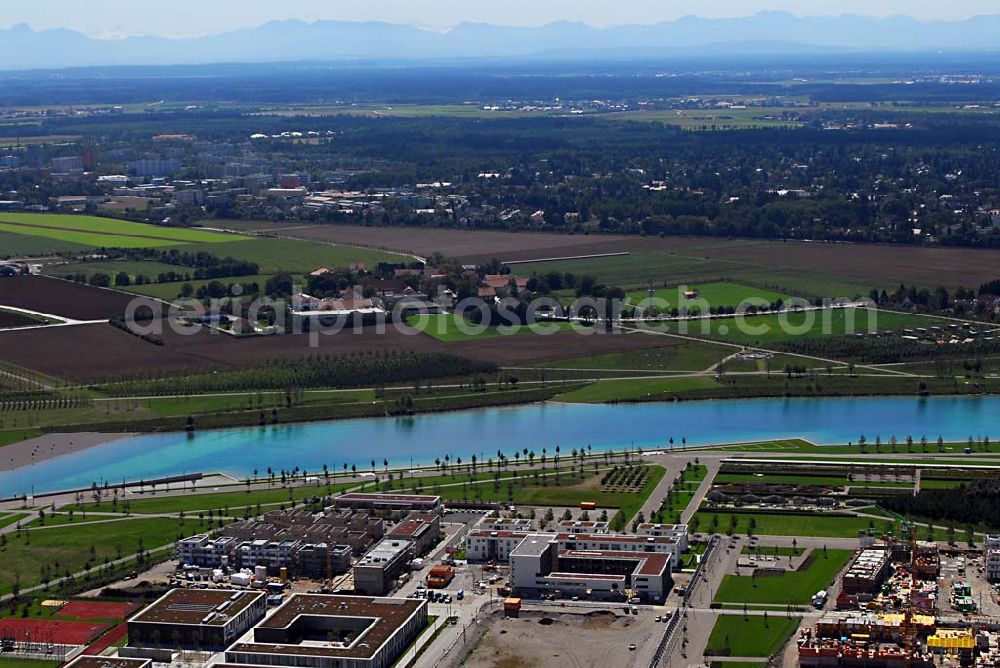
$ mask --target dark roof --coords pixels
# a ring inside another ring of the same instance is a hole
[[[319,616],[369,619],[370,623],[352,645],[344,648],[337,643],[330,643],[311,641],[308,645],[263,643],[251,642],[234,644],[228,651],[268,654],[303,655],[354,658],[370,658],[415,614],[422,608],[426,608],[427,602],[423,600],[396,598],[308,594],[295,594],[271,615],[257,625],[257,629],[287,629],[299,616]]]
[[[206,590],[194,589],[173,589],[130,620],[130,622],[217,626],[223,626],[255,601],[265,595],[260,592],[241,591],[210,589]],[[205,620],[212,613],[211,619]]]
[[[151,659],[110,657],[86,655],[80,655],[64,668],[144,668],[152,663]]]

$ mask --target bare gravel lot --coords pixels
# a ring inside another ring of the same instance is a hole
[[[663,630],[663,625],[654,623],[652,614],[642,614],[638,617],[621,615],[608,611],[599,611],[582,614],[561,613],[555,609],[550,613],[523,612],[519,619],[496,619],[464,662],[465,668],[540,668],[544,666],[571,666],[577,668],[603,668],[648,665],[649,657],[643,649],[656,642]],[[639,648],[634,651],[628,650],[631,642]]]

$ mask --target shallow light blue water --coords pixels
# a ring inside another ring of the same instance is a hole
[[[820,445],[855,442],[863,433],[871,443],[879,434],[885,442],[890,436],[956,440],[987,435],[994,440],[1000,436],[1000,396],[985,397],[782,399],[605,405],[545,404],[424,415],[407,418],[378,418],[201,432],[191,435],[180,433],[148,435],[124,439],[0,474],[0,496],[83,487],[107,481],[111,484],[192,472],[226,472],[240,477],[254,471],[303,469],[316,472],[326,463],[332,470],[355,464],[361,469],[370,467],[370,461],[388,459],[391,466],[433,462],[446,454],[467,461],[473,453],[484,461],[501,450],[512,457],[515,450],[534,449],[538,457],[546,447],[550,457],[558,444],[564,457],[574,448],[590,446],[596,451],[630,446],[665,447],[671,436],[679,447],[682,437],[691,445],[802,437]]]

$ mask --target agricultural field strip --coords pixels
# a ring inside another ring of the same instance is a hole
[[[34,231],[58,232],[62,231],[104,236],[115,236],[178,243],[206,243],[239,241],[241,236],[180,227],[157,226],[127,221],[86,216],[34,214],[19,214],[1,213],[0,224],[17,228],[9,231],[30,235]]]
[[[14,312],[47,320],[52,322],[41,322],[36,325],[31,325],[20,327],[9,328],[12,329],[31,329],[44,327],[81,325],[106,323],[109,319],[85,320],[79,320],[53,314],[44,313],[37,311],[22,308],[0,304],[0,310]]]

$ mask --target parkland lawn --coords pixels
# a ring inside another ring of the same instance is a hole
[[[813,550],[806,558],[799,570],[779,575],[755,576],[726,574],[714,598],[717,602],[767,604],[783,604],[800,605],[809,603],[813,595],[826,588],[833,582],[837,575],[847,564],[853,554],[852,550],[818,549]]]
[[[19,577],[21,589],[42,583],[42,568],[48,569],[53,577],[62,577],[66,571],[73,573],[83,570],[87,565],[100,566],[105,562],[135,555],[140,546],[147,551],[173,543],[179,538],[199,533],[210,528],[208,523],[189,518],[185,520],[152,518],[37,529],[7,534],[7,545],[0,553],[0,593],[10,593]]]
[[[698,528],[692,527],[692,531],[703,532],[712,532],[713,519],[717,519],[717,532],[728,532],[734,517],[736,522],[732,533],[745,535],[750,526],[750,518],[756,521],[751,533],[758,535],[855,538],[859,531],[866,531],[869,527],[869,519],[846,515],[836,515],[829,513],[756,513],[735,513],[700,510],[692,517]],[[892,528],[892,523],[875,521],[876,529]]]
[[[331,471],[331,484],[283,487],[276,481],[273,489],[255,489],[248,491],[233,485],[230,491],[203,494],[193,493],[166,495],[161,485],[161,496],[156,496],[150,487],[146,485],[143,498],[129,497],[128,511],[133,514],[149,514],[228,510],[230,514],[240,515],[249,505],[254,515],[258,504],[263,505],[299,503],[314,497],[338,493],[346,489],[360,486],[360,482],[346,482],[336,483]],[[64,506],[61,510],[75,510],[77,519],[84,519],[80,511],[118,512],[125,513],[125,507],[121,501],[116,504],[108,499],[98,503],[88,502],[81,505]],[[257,483],[267,482],[262,476]],[[175,484],[171,489],[175,491],[179,488]]]
[[[704,653],[709,656],[755,657],[767,657],[777,652],[793,634],[798,627],[800,619],[795,617],[791,618],[777,614],[771,614],[766,619],[762,616],[720,615],[712,631]]]
[[[521,476],[519,480],[508,479],[496,484],[492,480],[473,484],[443,487],[439,491],[443,500],[462,500],[471,499],[533,506],[578,507],[581,502],[594,502],[598,509],[619,509],[621,513],[620,523],[627,523],[639,510],[665,474],[665,469],[657,465],[648,465],[649,473],[645,483],[637,493],[605,491],[601,489],[600,476],[585,471],[584,476],[562,473],[558,481],[554,475],[536,479],[532,476]]]

